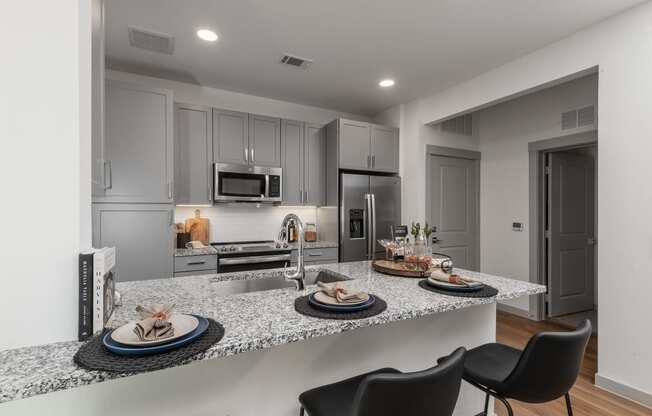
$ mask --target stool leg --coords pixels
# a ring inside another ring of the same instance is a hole
[[[510,416],[514,416],[514,414],[511,406],[507,400],[499,396],[494,396],[504,404],[508,412],[508,415]]]
[[[305,408],[304,410],[303,406],[301,406],[300,411],[300,416],[304,416],[305,414]]]
[[[565,399],[567,411],[568,416],[573,416],[572,406],[571,403],[570,394],[568,393],[565,394]]]
[[[484,416],[488,416],[488,409],[490,396],[489,393],[486,393],[484,409]]]

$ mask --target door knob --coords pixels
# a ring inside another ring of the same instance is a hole
[[[587,244],[591,246],[595,245],[596,243],[597,245],[597,240],[594,238],[588,238],[587,240]]]

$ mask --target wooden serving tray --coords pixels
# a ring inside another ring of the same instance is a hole
[[[387,260],[374,260],[372,263],[372,267],[378,272],[392,275],[413,278],[422,278],[427,277],[431,275],[431,270],[421,271],[414,270],[410,270],[407,263],[403,262],[398,262]]]

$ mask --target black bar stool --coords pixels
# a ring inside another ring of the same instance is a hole
[[[437,366],[427,370],[411,373],[404,373],[392,368],[385,368],[327,385],[308,390],[299,396],[301,406],[300,415],[304,416],[306,410],[310,416],[427,416],[435,415],[448,416],[452,415],[458,397],[464,365],[465,348],[458,348]]]
[[[542,332],[532,337],[523,351],[502,344],[494,343],[486,344],[468,351],[465,361],[463,379],[486,393],[484,412],[477,415],[487,415],[490,394],[506,406],[509,416],[513,416],[513,411],[507,399],[510,398],[529,403],[542,403],[552,401],[564,396],[568,415],[573,416],[569,391],[578,377],[584,352],[591,334],[591,323],[587,320],[572,332]]]

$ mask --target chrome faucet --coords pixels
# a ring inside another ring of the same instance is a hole
[[[298,255],[296,269],[292,271],[288,269],[286,263],[284,274],[285,279],[294,281],[297,290],[303,290],[305,286],[305,276],[304,253],[304,227],[302,221],[297,215],[291,213],[286,215],[281,225],[278,237],[278,241],[287,241],[287,229],[288,223],[293,219],[298,229]]]

